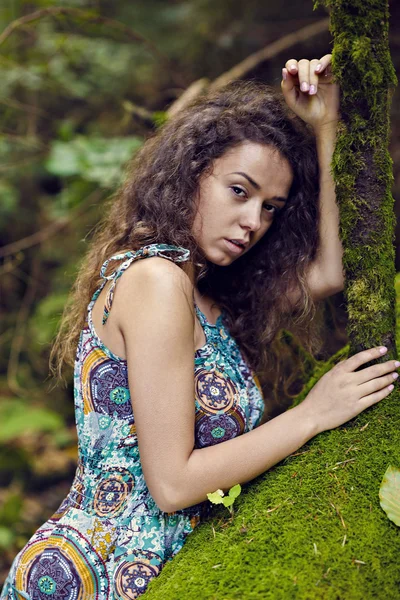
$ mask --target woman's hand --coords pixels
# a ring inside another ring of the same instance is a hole
[[[286,103],[293,111],[298,116],[313,127],[315,133],[328,127],[336,127],[339,116],[339,85],[333,82],[331,67],[331,54],[327,54],[320,59],[314,59],[310,61],[305,59],[298,60],[292,59],[288,60],[282,70],[282,78],[281,87]]]
[[[303,410],[307,411],[316,424],[319,432],[335,428],[347,422],[369,407],[387,397],[393,388],[400,362],[392,360],[372,365],[359,371],[355,371],[364,364],[380,357],[388,349],[372,348],[358,353],[346,360],[339,362],[318,381],[301,404]]]

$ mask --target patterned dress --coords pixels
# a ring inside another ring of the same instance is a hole
[[[120,276],[136,260],[157,255],[179,263],[189,258],[189,249],[163,244],[151,244],[133,252],[115,255],[103,264],[101,271],[103,281],[88,306],[86,323],[81,333],[76,355],[74,375],[74,396],[79,456],[77,470],[70,492],[50,519],[40,527],[15,558],[0,596],[1,600],[120,600],[132,600],[143,594],[150,580],[159,574],[164,565],[182,548],[186,537],[209,512],[210,503],[206,500],[193,506],[170,513],[161,511],[148,491],[142,470],[127,375],[127,362],[110,351],[99,338],[93,326],[92,307],[107,281],[112,281],[105,303],[103,324],[111,309],[115,286]],[[195,309],[205,333],[206,344],[194,352],[195,403],[195,447],[200,448],[219,443],[247,432],[259,424],[265,406],[257,379],[247,364],[224,322],[224,312],[220,315],[215,325],[211,324],[195,303]],[[111,264],[118,265],[110,275],[105,275]]]

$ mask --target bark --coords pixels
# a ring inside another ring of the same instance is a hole
[[[379,506],[379,486],[389,464],[400,468],[400,421],[399,394],[396,389],[390,396],[341,427],[321,434],[297,452],[246,486],[235,503],[235,516],[231,521],[226,508],[217,508],[214,519],[199,526],[187,539],[185,546],[150,584],[145,596],[150,600],[245,599],[298,600],[331,599],[400,598],[398,559],[400,548],[399,530]],[[394,225],[391,160],[388,151],[390,90],[396,80],[388,49],[388,0],[326,0],[331,12],[331,30],[334,37],[333,68],[342,90],[342,120],[333,162],[341,222],[340,231],[344,247],[345,293],[348,309],[348,333],[350,344],[316,372],[303,393],[302,398],[323,373],[339,358],[383,342],[390,349],[385,358],[396,357],[394,267]],[[400,296],[400,275],[396,283]],[[400,317],[400,297],[396,308]]]

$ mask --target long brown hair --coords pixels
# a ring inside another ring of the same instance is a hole
[[[176,245],[189,249],[199,291],[208,293],[226,312],[230,331],[265,388],[268,380],[279,378],[279,356],[278,333],[283,327],[296,332],[307,350],[311,352],[319,349],[321,343],[315,319],[316,308],[310,295],[305,276],[308,265],[315,257],[318,244],[318,164],[314,136],[303,122],[288,111],[280,93],[260,82],[234,81],[221,90],[199,98],[157,130],[143,145],[133,158],[128,168],[125,182],[111,200],[104,218],[97,228],[72,290],[50,357],[51,372],[61,377],[63,364],[73,364],[80,332],[85,322],[87,305],[101,282],[99,273],[102,263],[112,255],[124,250],[136,250],[145,244],[162,243]],[[244,255],[225,268],[208,262],[190,231],[196,212],[196,195],[200,178],[211,171],[213,162],[228,150],[245,141],[265,144],[275,148],[288,160],[293,172],[293,180],[286,205],[275,218],[266,235]],[[290,288],[297,288],[301,291],[297,305],[290,309],[286,295]],[[183,269],[185,263],[178,263]]]

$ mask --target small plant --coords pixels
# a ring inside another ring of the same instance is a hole
[[[235,486],[231,487],[229,491],[227,496],[225,496],[223,490],[219,489],[214,492],[207,494],[209,501],[215,504],[224,504],[225,507],[227,507],[232,518],[234,513],[233,508],[233,504],[235,500],[241,493],[241,488],[240,484],[236,484]]]

